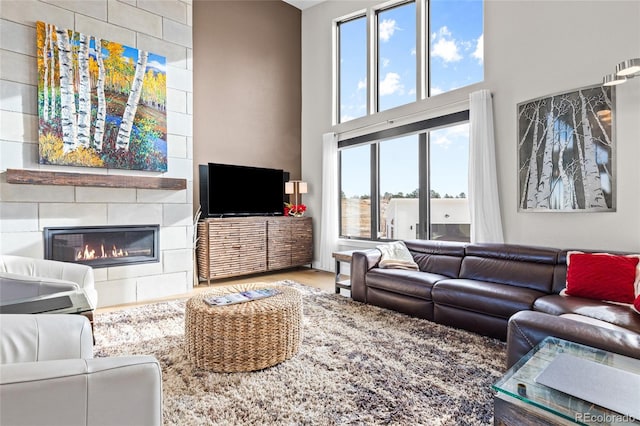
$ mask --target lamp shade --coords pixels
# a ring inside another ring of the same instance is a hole
[[[621,76],[614,74],[608,74],[603,77],[603,85],[606,86],[612,86],[624,83],[626,81],[626,77]]]
[[[294,194],[294,182],[290,182],[292,181],[288,182],[285,182],[285,193],[288,194]]]
[[[304,194],[308,192],[308,189],[307,184],[308,183],[300,181],[302,182],[299,182],[299,193]]]
[[[633,58],[624,61],[620,63],[616,66],[616,74],[619,76],[627,76],[634,75],[640,72],[640,58]]]

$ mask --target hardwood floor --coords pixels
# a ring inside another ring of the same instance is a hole
[[[328,292],[334,292],[335,275],[332,273],[304,267],[299,268],[269,273],[244,276],[235,278],[212,280],[209,286],[205,280],[188,293],[174,295],[163,298],[146,301],[142,303],[135,303],[112,306],[97,309],[96,314],[133,307],[165,300],[171,300],[190,297],[201,292],[205,292],[209,289],[215,286],[222,286],[254,282],[263,282],[270,283],[283,280],[291,280],[311,287],[315,287]]]

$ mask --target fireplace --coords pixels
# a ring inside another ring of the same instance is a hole
[[[124,226],[59,227],[50,227],[44,228],[45,251],[45,258],[55,260],[85,264],[97,268],[155,262],[159,262],[159,225],[128,225]]]

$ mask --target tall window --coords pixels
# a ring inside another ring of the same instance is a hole
[[[409,239],[418,238],[419,211],[418,206],[419,176],[419,139],[418,134],[381,141],[379,145],[379,205],[378,209],[379,225],[378,237],[382,239]]]
[[[484,77],[483,22],[483,0],[400,0],[394,4],[385,4],[385,8],[373,8],[365,15],[337,22],[338,35],[337,58],[339,64],[337,80],[336,97],[338,101],[338,122],[344,122],[421,100],[425,96],[433,96],[483,81]],[[369,81],[367,75],[375,75],[374,81]],[[371,25],[367,19],[375,20]],[[368,39],[375,41],[369,45]]]
[[[371,235],[371,166],[370,145],[362,145],[345,150],[341,153],[340,174],[340,184],[341,194],[340,213],[341,219],[340,234],[346,237],[370,239]]]
[[[430,227],[429,240],[470,241],[470,214],[468,202],[468,169],[469,147],[469,123],[464,123],[433,130],[429,132],[429,170],[430,178],[429,217]]]
[[[458,113],[340,142],[341,198],[341,237],[346,238],[379,240],[424,239],[455,241],[470,241],[470,218],[468,202],[468,172],[469,138],[468,111]],[[379,194],[377,198],[370,197],[373,190]]]
[[[363,16],[338,23],[339,53],[339,111],[340,123],[367,115],[367,46],[366,17]]]
[[[429,48],[429,96],[434,96],[438,94],[483,81],[484,77],[483,68],[484,49],[483,36],[483,1],[477,0],[430,0],[429,22],[430,39]]]
[[[416,2],[410,2],[377,12],[377,99],[378,111],[381,111],[416,101],[416,73],[417,69],[416,62]]]

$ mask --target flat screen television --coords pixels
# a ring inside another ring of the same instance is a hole
[[[288,177],[288,173],[280,169],[265,168],[213,163],[199,165],[200,187],[200,201],[203,217],[248,216],[282,216],[285,198],[284,189],[284,184]]]

